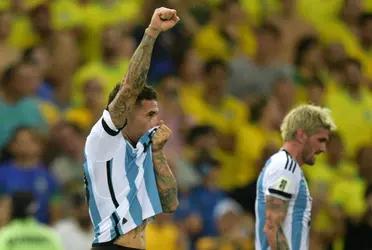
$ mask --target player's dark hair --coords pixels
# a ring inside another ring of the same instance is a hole
[[[157,93],[153,87],[148,85],[145,85],[140,93],[137,97],[136,102],[136,104],[140,104],[142,100],[157,100]],[[109,95],[108,102],[107,106],[113,101],[119,91],[122,86],[121,82],[120,84],[119,82],[110,93]]]

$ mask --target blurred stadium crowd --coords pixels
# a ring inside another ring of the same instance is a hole
[[[14,224],[11,194],[16,191],[31,191],[37,202],[35,220],[48,226],[58,237],[65,250],[89,249],[92,238],[92,231],[85,201],[82,167],[84,159],[83,150],[86,136],[106,106],[108,92],[122,78],[132,54],[140,40],[155,7],[165,6],[177,9],[181,22],[173,29],[160,36],[155,47],[148,80],[158,91],[162,118],[174,132],[167,146],[167,155],[178,181],[180,205],[175,215],[161,215],[148,226],[146,234],[148,250],[173,249],[222,250],[253,249],[254,237],[254,201],[257,175],[269,155],[279,149],[281,142],[279,127],[284,114],[297,103],[312,103],[330,108],[338,128],[329,142],[329,151],[312,167],[304,167],[313,199],[311,249],[372,249],[372,0],[167,0],[0,0],[0,147],[1,151],[0,178],[0,247],[2,231]]]

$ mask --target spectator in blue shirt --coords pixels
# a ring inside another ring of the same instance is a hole
[[[203,228],[201,232],[202,236],[212,236],[217,235],[217,228],[215,223],[215,219],[213,216],[213,212],[216,206],[219,202],[227,197],[224,191],[223,191],[217,187],[216,182],[219,173],[220,163],[216,160],[206,156],[206,159],[201,159],[197,162],[196,167],[202,178],[202,184],[192,189],[189,196],[189,203],[194,211],[197,210],[201,216],[203,223]]]
[[[32,192],[38,203],[38,208],[36,213],[36,217],[40,222],[47,223],[51,219],[48,215],[55,217],[58,206],[54,206],[52,210],[52,200],[56,197],[57,191],[57,184],[42,162],[43,146],[42,139],[33,129],[24,127],[16,130],[8,145],[6,152],[6,159],[0,166],[0,189],[7,194],[11,194],[18,191],[27,191]]]

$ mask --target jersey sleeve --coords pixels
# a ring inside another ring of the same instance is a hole
[[[89,135],[88,135],[85,147],[85,153],[89,159],[97,161],[106,161],[110,160],[118,149],[122,139],[121,130],[116,128],[112,121],[110,113],[105,109],[102,116],[93,127]]]
[[[282,159],[273,160],[268,167],[267,171],[268,171],[265,182],[265,195],[269,195],[285,200],[290,200],[296,193],[298,189],[301,178],[299,172],[295,170],[297,164],[291,159],[287,157],[288,158]]]

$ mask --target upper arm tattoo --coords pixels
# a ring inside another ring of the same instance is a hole
[[[276,237],[273,239],[268,240],[273,243],[273,248],[278,250],[285,249],[285,250],[289,249],[289,245],[282,228],[282,224],[286,216],[288,208],[289,202],[272,196],[266,196],[266,228],[269,233],[268,237]]]
[[[126,119],[126,115],[132,108],[135,103],[137,97],[145,84],[150,65],[151,57],[155,40],[156,39],[150,36],[145,33],[143,38],[141,42],[135,52],[130,61],[128,71],[123,80],[122,85],[118,93],[115,98],[109,106],[109,111],[113,122],[117,128],[122,127],[124,124]]]
[[[267,196],[266,197],[266,210],[269,211],[281,213],[286,214],[288,209],[289,201],[283,200],[269,195]]]

